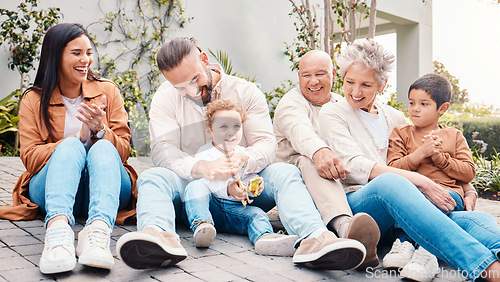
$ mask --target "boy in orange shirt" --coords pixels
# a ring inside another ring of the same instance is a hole
[[[436,74],[427,74],[417,79],[410,87],[408,96],[409,100],[408,114],[412,123],[395,127],[390,137],[387,163],[391,166],[417,172],[433,180],[445,189],[454,200],[456,204],[455,211],[464,210],[473,210],[477,196],[477,193],[472,185],[468,184],[475,176],[475,167],[470,150],[462,133],[457,129],[438,124],[439,117],[449,109],[451,97],[451,84],[443,77]],[[402,229],[396,228],[395,233],[397,238],[391,250],[383,259],[383,268],[402,268],[401,276],[418,281],[430,281],[439,270],[437,258],[421,247],[415,251],[412,241]]]

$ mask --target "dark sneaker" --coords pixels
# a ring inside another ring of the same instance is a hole
[[[165,267],[174,265],[183,260],[187,257],[187,253],[178,240],[176,234],[169,232],[161,232],[152,227],[148,227],[141,231],[131,232],[123,235],[118,241],[116,245],[117,255],[129,266],[136,269],[141,269]]]
[[[307,238],[301,241],[300,245],[295,253],[293,257],[293,262],[299,264],[303,264],[309,268],[335,270],[348,270],[358,267],[363,261],[365,257],[365,247],[359,241],[347,239],[337,238],[331,231],[326,231],[316,238]]]
[[[377,254],[377,245],[379,241],[380,237],[380,231],[377,224],[373,218],[369,215],[365,213],[357,213],[352,217],[347,233],[347,238],[356,240],[362,243],[366,249],[366,257],[364,261],[357,269],[362,270],[366,269],[368,267],[375,267],[379,265],[379,262]]]

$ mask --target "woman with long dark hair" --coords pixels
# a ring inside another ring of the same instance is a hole
[[[34,219],[45,213],[45,243],[39,266],[42,273],[48,274],[73,270],[76,264],[74,241],[74,233],[71,227],[75,222],[75,216],[87,217],[85,228],[79,232],[76,253],[79,263],[89,266],[110,269],[115,262],[109,248],[110,236],[115,222],[120,223],[134,214],[136,193],[135,182],[138,174],[128,165],[130,130],[127,125],[128,118],[118,89],[114,83],[108,80],[97,78],[90,69],[93,59],[91,39],[81,24],[63,23],[51,27],[46,34],[43,42],[39,66],[33,86],[24,91],[21,107],[19,127],[22,161],[27,170],[19,179],[13,192],[13,206],[0,209],[0,217],[12,220]]]

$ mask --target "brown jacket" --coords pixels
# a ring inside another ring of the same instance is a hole
[[[41,216],[38,206],[30,201],[28,185],[33,175],[40,171],[48,161],[57,145],[63,140],[65,121],[66,109],[58,88],[53,91],[48,110],[51,124],[55,138],[51,138],[44,124],[40,119],[40,102],[41,94],[35,91],[28,91],[24,96],[21,103],[19,128],[20,136],[20,157],[27,170],[20,177],[13,191],[13,206],[0,207],[0,218],[11,220],[33,220]],[[103,121],[107,128],[103,138],[108,140],[115,146],[132,181],[132,197],[130,205],[124,210],[118,212],[116,223],[123,224],[125,220],[131,217],[135,214],[137,195],[136,182],[138,173],[126,162],[130,154],[130,130],[127,125],[128,117],[123,104],[123,100],[116,85],[108,80],[102,79],[98,81],[87,81],[83,83],[82,89],[85,102],[89,106],[93,104],[100,105],[102,96],[106,94],[106,114]]]

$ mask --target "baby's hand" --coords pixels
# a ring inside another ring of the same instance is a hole
[[[239,187],[237,181],[231,181],[228,183],[227,190],[229,196],[233,196],[236,200],[241,201],[245,199],[246,199],[247,193],[246,187],[245,186],[243,190],[242,188],[244,187]]]

